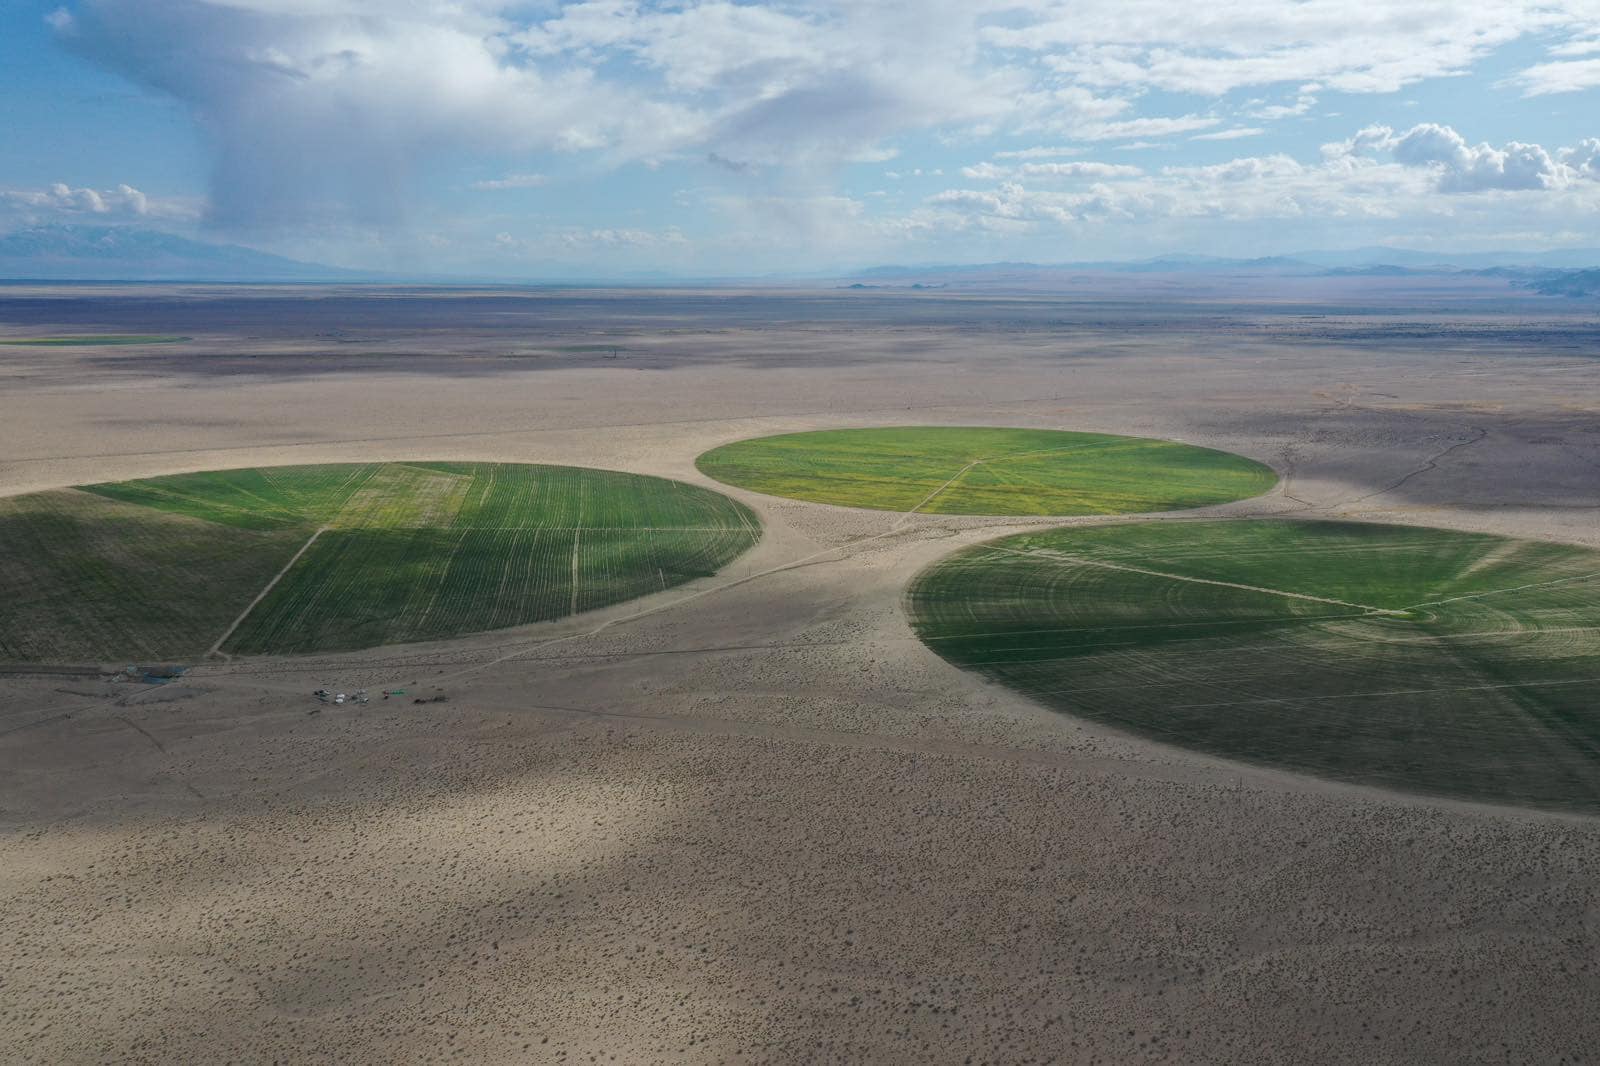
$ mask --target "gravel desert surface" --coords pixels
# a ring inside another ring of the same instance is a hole
[[[912,576],[961,546],[1033,528],[1102,521],[889,514],[762,496],[710,482],[694,465],[705,449],[756,435],[877,425],[1012,426],[1158,437],[1227,450],[1270,464],[1283,478],[1271,493],[1193,514],[1314,516],[1436,526],[1600,547],[1600,320],[1591,304],[1523,296],[1491,280],[1300,279],[1255,286],[1118,277],[1063,293],[10,286],[0,291],[0,338],[105,333],[191,336],[185,343],[91,347],[0,346],[0,494],[231,466],[413,459],[569,464],[667,476],[727,492],[761,516],[764,539],[715,577],[558,623],[344,655],[199,662],[175,684],[109,683],[98,664],[0,668],[0,1061],[35,1062],[1580,1062],[1600,1047],[1600,822],[1584,816],[1429,799],[1224,761],[1142,740],[1051,711],[945,663],[916,640],[901,605]],[[320,706],[321,688],[375,693],[367,705]]]

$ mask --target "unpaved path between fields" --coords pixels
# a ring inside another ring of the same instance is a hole
[[[260,591],[207,651],[204,658],[216,656],[228,657],[219,650],[242,623],[300,559],[319,537],[332,527],[325,525],[315,530],[308,539],[280,570]]]
[[[524,645],[497,657],[439,677],[434,680],[451,680],[479,672],[499,664],[519,658],[537,649],[597,635],[606,629],[682,606],[698,599],[785,571],[811,564],[833,553],[863,546],[905,532],[897,526],[878,534],[860,538],[826,548],[800,558],[696,591],[674,600],[606,620],[590,628]]]
[[[821,549],[796,559],[695,591],[677,599],[603,621],[590,628],[541,640],[512,650],[487,661],[471,665],[443,676],[436,680],[455,680],[524,656],[538,649],[595,636],[610,628],[680,607],[696,600],[783,572],[814,564],[837,552],[848,552],[906,532],[905,522],[918,514],[920,508],[974,465],[1058,451],[1071,451],[1128,444],[1121,439],[1062,448],[989,457],[968,464],[941,487],[905,512],[887,530]],[[1372,613],[1400,613],[1360,604],[1268,589],[1239,585],[1234,587],[1345,606]],[[1107,518],[1146,521],[1167,520],[1158,514],[1134,512],[1126,515],[1054,516],[1058,522],[1070,524],[1076,519]],[[970,516],[1024,521],[1048,518],[1053,516]],[[573,583],[576,591],[577,547],[575,543]],[[1155,575],[1183,580],[1201,580],[1166,574]],[[572,614],[578,614],[575,590]]]

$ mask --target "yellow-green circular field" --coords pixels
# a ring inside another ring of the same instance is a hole
[[[1600,553],[1593,549],[1446,530],[1360,523],[1226,520],[1129,523],[1049,530],[1004,538],[959,551],[922,572],[907,591],[907,610],[917,633],[938,655],[1062,711],[1212,754],[1341,779],[1478,799],[1600,811]]]
[[[1276,474],[1264,464],[1227,452],[1156,439],[1050,430],[979,427],[894,427],[793,433],[739,441],[710,450],[697,459],[697,468],[716,481],[774,496],[868,509],[935,514],[1063,516],[1135,513],[1199,507],[1259,495],[1276,484]]]

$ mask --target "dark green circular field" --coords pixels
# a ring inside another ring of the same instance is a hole
[[[965,549],[923,571],[908,590],[906,605],[917,634],[939,655],[1054,708],[1176,745],[1343,780],[1474,799],[1600,811],[1600,552],[1577,547],[1434,529],[1351,523],[1235,520],[1131,523],[1024,534]]]
[[[775,496],[860,508],[933,514],[1063,516],[1134,513],[1198,507],[1260,495],[1276,484],[1276,475],[1265,465],[1231,453],[1155,439],[1047,430],[957,427],[896,427],[795,433],[739,441],[707,451],[696,460],[699,470],[717,481]]]
[[[178,475],[30,494],[0,501],[0,661],[192,660],[210,653],[315,652],[424,640],[549,620],[627,600],[713,573],[758,541],[760,524],[750,509],[718,493],[671,480],[600,470],[520,464],[419,462],[273,467]]]

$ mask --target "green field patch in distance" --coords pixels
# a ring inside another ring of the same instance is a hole
[[[0,499],[0,661],[185,660],[204,656],[226,634],[219,651],[245,654],[329,651],[438,638],[559,618],[625,601],[715,573],[759,539],[759,521],[748,508],[716,492],[666,479],[599,470],[519,464],[422,462],[337,464],[213,471],[93,485]]]
[[[1260,495],[1276,484],[1276,474],[1264,464],[1227,452],[1156,439],[1063,431],[980,427],[892,427],[792,433],[734,442],[701,454],[696,467],[714,480],[769,495],[860,508],[933,514],[1066,516],[1133,513],[1200,507]]]
[[[1600,552],[1579,547],[1444,530],[1360,523],[1222,520],[1124,524],[1028,533],[964,549],[924,570],[907,590],[906,607],[917,634],[939,655],[1056,709],[1175,745],[1334,779],[1488,801],[1600,812]]]
[[[162,335],[105,334],[101,335],[79,335],[40,337],[0,338],[0,345],[57,347],[134,345],[178,343],[192,340],[189,336]]]

